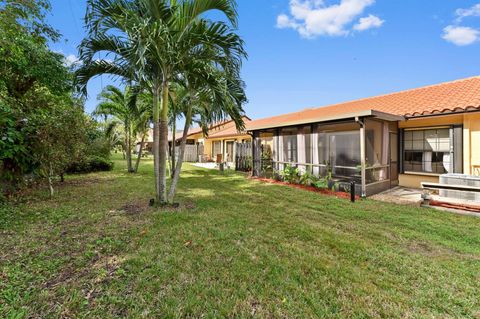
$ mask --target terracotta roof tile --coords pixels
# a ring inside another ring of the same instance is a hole
[[[233,126],[211,134],[209,134],[208,138],[220,138],[231,137],[235,137],[247,134],[247,132],[245,131],[238,131],[236,127],[237,126]],[[246,128],[247,127],[251,121],[250,119],[245,118],[244,120]]]
[[[215,134],[225,130],[229,128],[220,128],[221,125],[229,126],[229,124],[233,123],[233,120],[229,119],[227,120],[221,121],[213,123],[209,126],[209,131],[212,130],[214,131],[215,129],[219,128],[219,131],[211,134]],[[201,127],[193,127],[195,128],[190,128],[188,132],[188,136],[203,132]],[[245,123],[251,121],[251,119],[247,116],[243,116],[244,121]]]
[[[422,115],[480,110],[480,76],[468,78],[404,91],[373,97],[367,98],[316,108],[307,109],[297,112],[261,119],[250,122],[247,126],[248,131],[260,128],[286,126],[290,123],[310,123],[324,117],[339,116],[361,111],[373,110],[399,116],[412,117]]]

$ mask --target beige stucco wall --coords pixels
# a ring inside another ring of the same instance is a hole
[[[212,160],[215,160],[215,156],[212,157],[213,142],[218,141],[222,142],[222,153],[225,157],[225,142],[229,141],[240,142],[243,140],[250,142],[251,140],[251,136],[249,135],[243,135],[239,136],[232,137],[216,138],[206,138],[204,141],[204,155],[208,158]]]
[[[465,114],[464,117],[463,128],[464,158],[464,173],[469,174],[480,175],[480,113],[472,113],[470,114]]]
[[[437,176],[420,175],[414,174],[400,174],[399,177],[399,185],[402,186],[412,188],[421,188],[421,182],[425,182],[438,183],[439,181],[439,177]]]
[[[202,132],[188,136],[188,139],[193,139],[196,141],[194,142],[199,142],[199,140],[203,139],[203,133]]]

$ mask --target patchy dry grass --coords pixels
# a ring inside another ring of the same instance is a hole
[[[180,208],[172,211],[155,211],[147,205],[153,193],[152,163],[146,160],[137,176],[126,173],[122,162],[118,161],[114,172],[69,177],[53,200],[48,199],[45,191],[34,192],[12,207],[0,207],[0,317],[82,317],[89,318],[144,317],[310,317],[355,318],[384,317],[422,318],[445,317],[480,318],[480,219],[366,200],[352,204],[347,201],[283,186],[259,183],[232,172],[221,173],[187,166],[179,191]]]

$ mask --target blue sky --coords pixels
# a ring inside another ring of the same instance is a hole
[[[254,119],[300,110],[309,107],[319,106],[422,86],[476,75],[480,75],[480,1],[438,0],[283,0],[239,0],[239,32],[245,40],[249,58],[244,64],[242,75],[246,83],[249,102],[245,107],[247,114]],[[48,21],[64,35],[64,41],[50,45],[53,49],[62,52],[73,60],[77,53],[77,47],[84,34],[82,18],[85,12],[85,0],[51,0],[53,9]],[[96,97],[102,87],[110,82],[106,76],[92,81],[88,87],[89,93],[86,109],[91,112],[96,103]]]

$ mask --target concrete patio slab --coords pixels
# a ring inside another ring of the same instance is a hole
[[[375,200],[405,205],[410,205],[420,207],[423,203],[422,195],[425,190],[398,186],[394,188],[372,196],[370,198]],[[437,194],[431,194],[430,197],[432,201],[447,203],[460,206],[465,205],[471,207],[479,207],[480,203],[472,201],[453,198],[442,197]],[[480,213],[459,209],[453,209],[435,206],[427,206],[429,207],[439,209],[445,211],[461,214],[476,216],[480,217]]]
[[[421,196],[423,192],[421,189],[402,187],[398,186],[378,194],[371,196],[370,198],[375,200],[406,205],[411,205],[420,207],[422,200]]]

